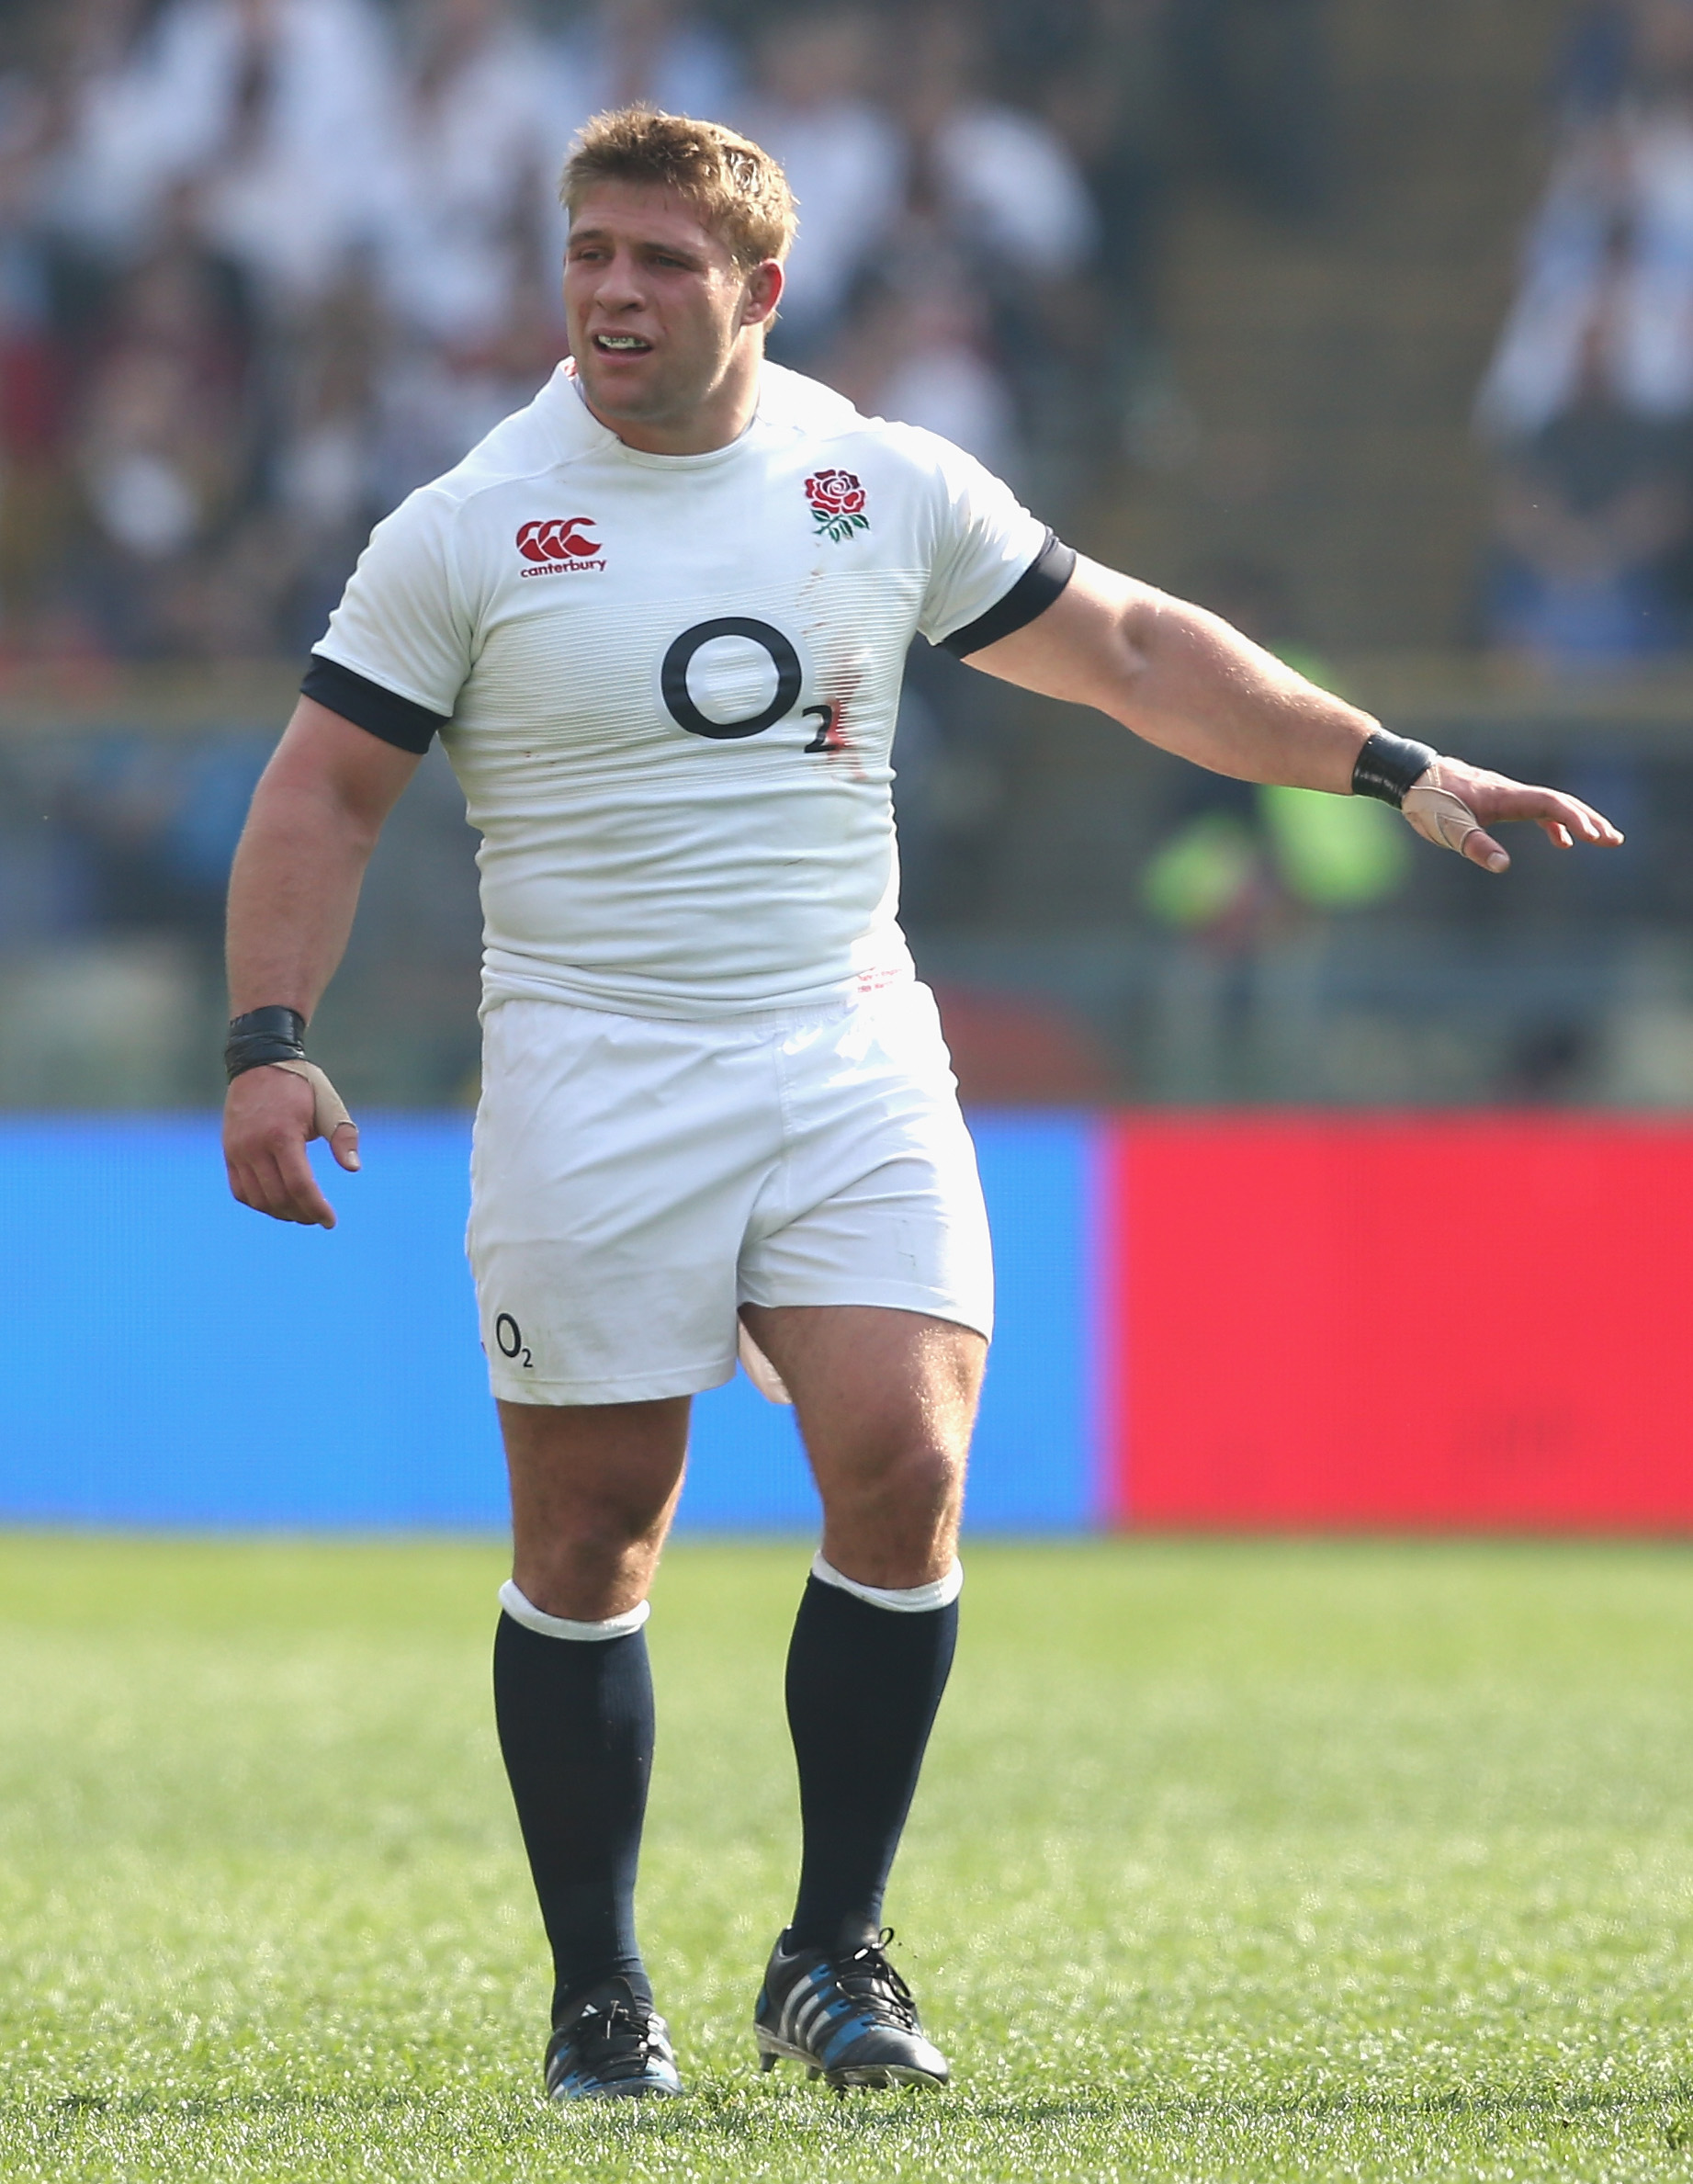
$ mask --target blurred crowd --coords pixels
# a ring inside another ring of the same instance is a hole
[[[1526,240],[1518,290],[1481,391],[1477,416],[1496,464],[1495,543],[1485,592],[1486,635],[1497,649],[1552,666],[1609,666],[1650,660],[1693,647],[1693,0],[1594,0],[1577,11],[1554,82],[1554,150],[1550,176]]]
[[[635,97],[739,123],[784,159],[803,218],[775,354],[839,384],[869,409],[936,427],[1052,502],[1122,427],[1135,385],[1157,370],[1156,266],[1175,103],[1202,112],[1224,164],[1266,200],[1297,213],[1322,195],[1318,0],[919,0],[919,4],[691,6],[680,0],[16,0],[0,14],[0,657],[198,658],[295,651],[315,637],[369,523],[533,393],[560,355],[559,172],[575,130],[594,111]]]
[[[1198,169],[1271,217],[1305,221],[1340,200],[1326,45],[1335,0],[0,0],[0,692],[19,704],[0,735],[0,1107],[210,1097],[222,884],[267,733],[181,727],[171,712],[177,678],[108,673],[105,663],[186,662],[187,685],[238,687],[201,665],[297,658],[317,637],[371,524],[536,390],[563,352],[558,175],[574,132],[593,112],[631,98],[728,119],[766,142],[789,168],[802,216],[773,355],[841,387],[869,411],[929,425],[979,454],[1062,527],[1121,458],[1172,463],[1157,421],[1185,413],[1160,334],[1170,215]],[[1693,0],[1574,0],[1551,98],[1551,168],[1477,413],[1495,486],[1482,632],[1497,650],[1563,670],[1693,651]],[[1028,726],[1010,693],[919,644],[900,719],[898,797],[907,911],[921,946],[1010,915],[1099,922],[1146,940],[1141,1013],[1169,1026],[1171,1096],[1217,1097],[1239,1025],[1260,1019],[1275,1084],[1310,1083],[1318,938],[1412,886],[1405,832],[1382,808],[1175,775],[1043,781],[1043,834],[1026,809]],[[378,853],[351,961],[326,1005],[350,1092],[409,1101],[457,1097],[474,1065],[475,905],[462,804],[432,758]],[[1185,586],[1317,679],[1335,682],[1275,568],[1227,555],[1188,571]],[[1661,853],[1613,869],[1678,877],[1686,778],[1582,785]],[[1558,1021],[1541,1049],[1497,1065],[1513,1097],[1578,1079]],[[1693,1084],[1693,1001],[1674,1001],[1674,1076]],[[68,733],[51,707],[86,685],[102,726]],[[1415,884],[1441,917],[1477,912],[1430,894],[1454,860],[1423,860]],[[1020,1019],[1006,1041],[1031,1055],[1051,1040]],[[1102,893],[1069,887],[1086,842]],[[280,666],[257,675],[279,709],[293,684]],[[87,662],[89,674],[33,674],[39,661]]]

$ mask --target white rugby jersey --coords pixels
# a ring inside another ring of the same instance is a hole
[[[632,1014],[697,1018],[823,1001],[912,975],[899,925],[889,764],[904,657],[915,631],[966,653],[1027,623],[1064,588],[1075,559],[976,460],[928,432],[863,417],[841,396],[796,374],[766,365],[756,420],[730,447],[672,458],[630,449],[591,414],[567,362],[534,402],[378,526],[307,673],[306,694],[386,740],[421,752],[439,729],[480,833],[487,1000],[548,997]]]

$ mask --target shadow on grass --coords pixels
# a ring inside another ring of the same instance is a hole
[[[457,2093],[451,2089],[372,2091],[337,2096],[291,2092],[193,2096],[73,2094],[48,2100],[0,2102],[0,2114],[62,2126],[80,2117],[129,2122],[152,2116],[200,2124],[409,2114],[446,2126],[462,2125],[467,2110],[527,2129],[540,2114],[677,2140],[712,2136],[749,2139],[799,2123],[832,2121],[861,2135],[899,2131],[914,2122],[1034,2130],[1069,2124],[1163,2125],[1367,2119],[1380,2124],[1462,2118],[1539,2119],[1556,2124],[1677,2110],[1693,2145],[1693,2077],[1677,2077],[1652,2088],[1584,2091],[1548,2089],[1473,2093],[1451,2089],[1425,2096],[1357,2093],[1236,2096],[1225,2092],[1162,2098],[1097,2091],[1080,2095],[977,2096],[912,2091],[831,2098],[794,2089],[771,2096],[748,2084],[707,2086],[682,2101],[551,2106],[536,2092]]]

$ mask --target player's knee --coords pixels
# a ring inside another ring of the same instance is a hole
[[[519,1538],[514,1544],[514,1576],[524,1595],[545,1613],[580,1621],[598,1621],[626,1611],[646,1597],[658,1558],[660,1540],[649,1533],[632,1532],[626,1526],[607,1525],[536,1538]]]
[[[883,1511],[889,1517],[920,1524],[945,1514],[962,1496],[964,1454],[941,1435],[904,1435],[891,1439],[866,1454],[863,1461],[847,1467],[839,1498]]]
[[[954,1508],[962,1497],[965,1467],[963,1453],[939,1442],[913,1453],[897,1474],[901,1499],[926,1514],[939,1516]]]
[[[667,1506],[637,1497],[583,1496],[536,1509],[514,1509],[514,1565],[520,1572],[526,1569],[546,1590],[590,1591],[604,1587],[626,1589],[632,1575],[649,1575],[656,1563],[666,1528]],[[536,1598],[536,1604],[560,1613],[569,1612]],[[517,1581],[528,1592],[521,1573]]]
[[[554,1509],[531,1513],[517,1527],[518,1545],[540,1555],[586,1562],[618,1559],[649,1547],[655,1553],[664,1529],[664,1510],[617,1501],[580,1503],[567,1510]]]

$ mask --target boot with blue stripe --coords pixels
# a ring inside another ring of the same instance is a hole
[[[576,2003],[554,2029],[547,2047],[544,2068],[547,2094],[554,2101],[677,2096],[683,2091],[665,2020],[622,1977],[606,1982]]]
[[[762,2071],[772,2069],[779,2059],[795,2060],[842,2095],[851,2087],[945,2086],[949,2068],[937,2048],[923,2034],[911,1991],[884,1953],[894,1937],[890,1928],[870,1936],[846,1934],[832,1953],[812,1948],[784,1949],[785,1934],[772,1952],[753,2020]]]

